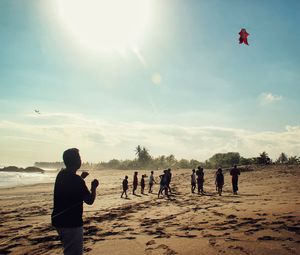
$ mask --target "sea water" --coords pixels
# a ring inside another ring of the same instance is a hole
[[[57,172],[56,170],[45,170],[45,172],[43,173],[36,173],[16,172],[0,172],[0,188],[4,188],[22,186],[35,184],[44,183],[54,183]]]

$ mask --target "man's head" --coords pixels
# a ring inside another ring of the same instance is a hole
[[[79,152],[80,151],[76,148],[72,148],[65,151],[64,150],[63,156],[63,160],[65,165],[67,169],[78,170],[81,166],[81,160]]]

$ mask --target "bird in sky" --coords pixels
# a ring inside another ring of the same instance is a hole
[[[34,111],[36,112],[34,113],[41,114],[40,111],[35,109]]]

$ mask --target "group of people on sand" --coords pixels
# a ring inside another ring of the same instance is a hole
[[[89,190],[84,180],[89,174],[83,171],[81,175],[75,174],[81,166],[81,157],[77,148],[71,148],[63,152],[63,160],[66,167],[59,172],[56,178],[54,189],[54,205],[51,220],[52,224],[57,231],[63,245],[64,255],[82,255],[83,251],[83,202],[90,205],[94,203],[96,196],[96,191],[99,184],[98,180],[94,179]],[[160,187],[158,193],[158,198],[162,195],[169,196],[171,192],[170,186],[172,178],[171,168],[162,171],[164,172],[159,176],[160,180]],[[197,171],[193,168],[191,178],[191,190],[194,194],[197,185],[199,194],[204,194],[203,186],[204,182],[204,173],[203,168],[199,166]],[[215,177],[217,192],[221,195],[224,182],[224,178],[221,167],[219,168]],[[240,172],[235,165],[230,173],[232,177],[232,185],[234,194],[237,194],[238,188],[238,178]],[[128,187],[128,176],[125,176],[122,184],[123,190],[121,197],[125,196],[128,197],[127,193]],[[138,186],[138,172],[134,172],[133,183],[133,194],[135,194]],[[152,170],[149,179],[149,193],[153,192],[152,188],[155,182],[154,174]],[[145,184],[145,179],[146,175],[142,175],[140,183],[141,189],[141,193],[144,194]]]
[[[197,170],[192,168],[191,181],[191,192],[194,193],[197,186],[198,194],[204,194],[204,171],[203,167],[199,166],[198,165]],[[163,194],[169,197],[169,194],[171,194],[171,190],[170,185],[172,177],[171,169],[170,168],[163,171],[163,174],[159,175],[160,181],[160,187],[158,193],[158,199]],[[224,177],[223,173],[222,168],[218,168],[215,174],[215,180],[216,190],[221,197],[224,184]],[[230,174],[232,177],[232,186],[233,192],[236,196],[238,189],[238,176],[240,175],[240,171],[235,164],[232,170],[231,168]],[[129,198],[127,192],[129,188],[128,181],[128,176],[126,175],[122,183],[122,189],[121,199],[125,194],[125,198]],[[138,172],[135,170],[133,178],[133,189],[132,194],[136,196],[136,192],[138,185]],[[152,170],[149,179],[149,188],[148,193],[153,193],[152,189],[155,182],[154,173]],[[143,174],[140,181],[141,194],[144,194],[145,186],[145,179],[148,175]]]
[[[204,194],[203,186],[204,182],[204,173],[203,168],[199,166],[197,170],[197,172],[194,168],[192,171],[191,178],[191,192],[195,194],[196,184],[198,188],[198,194]],[[215,180],[216,190],[221,197],[222,193],[222,192],[224,184],[224,177],[223,173],[222,168],[218,168],[218,169],[215,174]],[[231,169],[230,174],[232,177],[232,184],[233,194],[237,195],[238,187],[238,178],[240,174],[240,170],[238,169],[236,165],[233,165],[235,166]]]
[[[158,194],[158,198],[164,193],[165,195],[169,197],[169,193],[171,193],[170,182],[171,184],[172,175],[170,167],[169,169],[164,170],[162,174],[158,177],[160,177],[160,188]],[[125,198],[129,198],[127,192],[129,188],[128,181],[128,177],[127,174],[122,182],[122,192],[121,197],[122,199],[125,194]],[[151,171],[148,184],[149,184],[149,188],[148,193],[153,193],[153,186],[156,182],[154,177],[154,173],[155,172]],[[132,194],[136,196],[136,192],[138,185],[138,172],[136,171],[134,172],[133,181],[133,187]],[[140,181],[141,193],[142,194],[144,194],[145,186],[145,179],[148,175],[143,174]]]

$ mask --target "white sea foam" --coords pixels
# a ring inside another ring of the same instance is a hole
[[[47,171],[43,173],[33,173],[13,172],[0,172],[0,188],[13,187],[43,183],[53,183],[57,174],[56,171]]]

